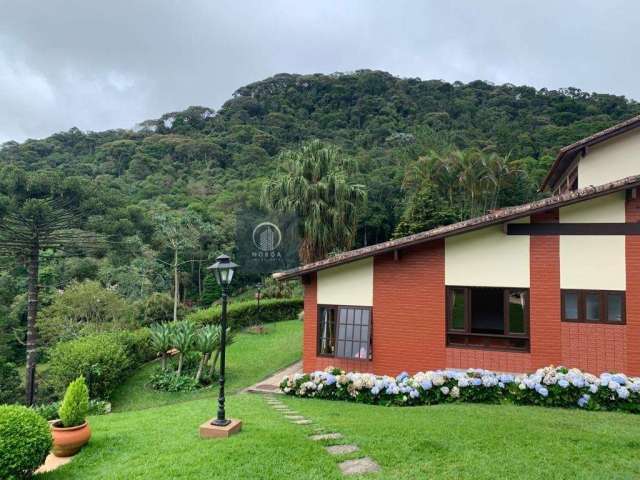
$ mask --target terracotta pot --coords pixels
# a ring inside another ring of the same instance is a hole
[[[89,440],[91,436],[91,429],[86,421],[81,425],[73,427],[63,428],[59,420],[50,422],[53,440],[53,446],[52,453],[58,457],[67,457],[75,455]]]

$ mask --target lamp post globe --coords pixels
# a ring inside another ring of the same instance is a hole
[[[225,410],[225,395],[224,391],[225,377],[225,353],[226,347],[227,315],[228,289],[238,265],[232,262],[229,256],[223,254],[217,257],[215,263],[207,268],[213,271],[215,277],[222,290],[221,336],[220,361],[219,390],[217,417],[211,423],[216,426],[227,426],[231,421],[226,419]]]

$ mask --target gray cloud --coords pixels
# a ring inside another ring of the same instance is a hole
[[[478,79],[551,88],[575,86],[588,91],[610,92],[640,99],[637,22],[640,17],[640,3],[614,1],[511,1],[507,0],[439,2],[434,1],[328,0],[309,2],[276,0],[272,1],[150,0],[95,2],[83,0],[0,0],[0,140],[36,138],[76,126],[84,130],[130,127],[140,121],[195,104],[218,108],[238,87],[280,72],[308,73],[379,69],[401,76],[468,81]]]

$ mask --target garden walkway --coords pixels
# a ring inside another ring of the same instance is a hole
[[[281,394],[279,387],[280,383],[285,375],[292,375],[296,373],[302,373],[302,362],[299,361],[263,380],[245,389],[244,392],[268,394]]]
[[[328,431],[298,413],[272,395],[265,396],[267,404],[283,415],[285,419],[295,424],[307,426],[312,429],[308,438],[309,440],[322,443],[327,453],[337,457],[341,461],[337,465],[343,475],[356,475],[379,472],[381,468],[371,457],[361,455],[358,445],[345,443],[343,434],[333,431]]]

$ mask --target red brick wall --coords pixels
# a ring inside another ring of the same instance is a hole
[[[614,371],[626,373],[626,366],[627,344],[624,326],[563,322],[561,327],[562,359],[562,364],[568,367],[576,367],[591,373],[599,374],[605,371]]]
[[[540,367],[551,364],[559,365],[562,360],[561,325],[560,269],[559,236],[539,236],[531,235],[530,240],[530,331],[531,369],[535,370]],[[557,223],[559,219],[558,209],[535,215],[531,217],[531,223]]]
[[[445,324],[444,241],[436,241],[399,252],[399,259],[395,260],[393,254],[376,257],[374,261],[374,287],[373,368],[376,373],[397,374],[404,370],[413,373],[426,370],[442,368],[445,363]]]
[[[640,375],[640,236],[626,236],[625,244],[626,254],[626,327],[618,327],[626,329],[626,336],[629,347],[626,352],[626,366],[624,373],[632,375]],[[626,207],[626,222],[631,223],[640,222],[640,189],[636,189],[636,199],[632,198],[631,193],[628,192]]]
[[[531,355],[527,353],[504,352],[479,349],[455,348],[446,348],[446,367],[463,369],[472,368],[480,368],[497,371],[518,373],[531,371]]]

